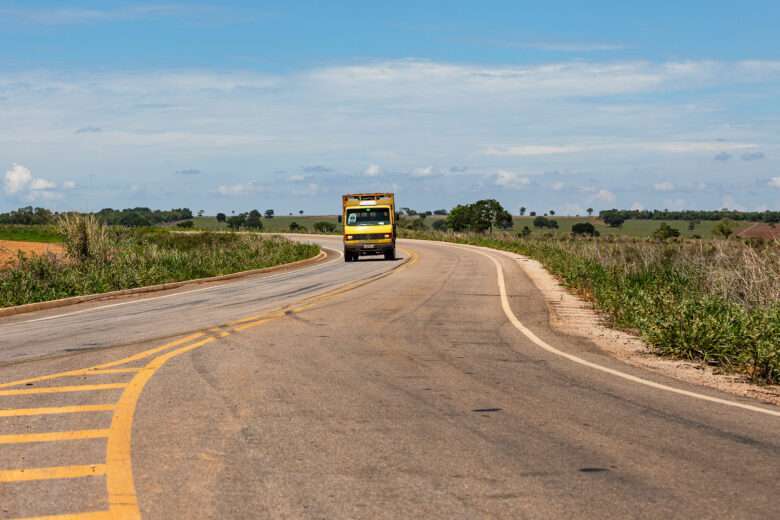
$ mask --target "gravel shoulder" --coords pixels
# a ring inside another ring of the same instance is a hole
[[[698,362],[670,358],[660,356],[640,338],[627,332],[610,328],[591,303],[579,297],[568,290],[537,261],[520,255],[503,251],[496,251],[513,259],[531,280],[544,296],[549,312],[551,327],[565,334],[590,340],[600,348],[624,362],[690,383],[702,385],[739,396],[758,400],[764,403],[780,406],[780,385],[758,385],[751,383],[744,375],[719,373],[717,369]]]

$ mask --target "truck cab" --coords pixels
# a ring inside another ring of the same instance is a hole
[[[346,262],[357,261],[362,255],[383,255],[387,261],[395,259],[396,230],[394,197],[394,193],[366,193],[364,194],[348,194],[342,196],[342,219],[344,231],[344,258]]]

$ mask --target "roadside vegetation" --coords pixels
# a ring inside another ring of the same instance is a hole
[[[780,243],[736,240],[688,240],[675,238],[668,226],[661,226],[655,239],[579,236],[556,237],[526,236],[521,233],[506,233],[405,232],[406,236],[484,246],[518,253],[538,260],[568,287],[593,302],[613,326],[636,333],[660,354],[699,361],[718,367],[723,371],[744,373],[755,383],[780,383]]]
[[[66,252],[64,256],[50,255],[30,256],[20,255],[14,266],[0,271],[0,306],[10,306],[74,296],[226,274],[247,270],[268,267],[312,257],[320,251],[316,245],[294,243],[281,237],[266,237],[250,234],[218,233],[172,233],[163,228],[144,228],[108,227],[95,215],[65,215],[59,219],[58,232],[63,238]]]

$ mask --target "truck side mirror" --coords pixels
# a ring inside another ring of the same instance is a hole
[[[338,218],[337,222],[340,224],[341,224],[343,219],[343,215],[338,215],[338,217],[336,218]]]

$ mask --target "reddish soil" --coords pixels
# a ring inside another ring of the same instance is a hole
[[[60,254],[63,252],[63,247],[58,244],[32,242],[10,241],[0,240],[0,268],[7,267],[12,264],[16,260],[18,252],[21,251],[27,254],[36,254],[36,255],[49,253]]]
[[[780,225],[772,225],[764,223],[756,223],[738,233],[737,236],[741,238],[757,238],[767,240],[780,240]]]

